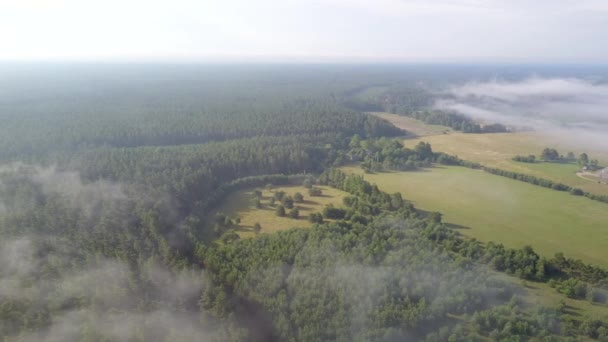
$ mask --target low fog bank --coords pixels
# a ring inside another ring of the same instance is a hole
[[[0,335],[8,336],[21,331],[16,341],[76,341],[85,338],[96,340],[107,338],[114,340],[160,340],[203,341],[213,339],[222,322],[211,323],[205,314],[199,310],[198,302],[207,282],[204,272],[197,268],[172,268],[167,257],[152,249],[157,242],[143,227],[146,218],[137,216],[138,206],[123,184],[101,180],[85,183],[78,172],[21,163],[13,163],[0,167],[0,303],[8,310],[0,327]],[[179,229],[179,222],[168,222],[166,236]],[[173,209],[169,206],[159,210],[167,218],[171,218]],[[148,218],[160,230],[159,223],[151,213]]]
[[[531,128],[540,133],[550,137],[568,140],[585,147],[600,149],[608,148],[608,84],[577,78],[545,78],[533,77],[518,81],[504,81],[496,80],[484,82],[471,82],[448,89],[442,98],[435,102],[434,107],[439,109],[455,111],[485,122],[497,122],[517,128]]]

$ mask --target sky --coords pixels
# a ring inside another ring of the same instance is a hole
[[[88,60],[214,61],[367,61],[408,62],[549,62],[600,63],[608,60],[608,0],[293,0],[8,0],[0,0],[0,60]]]

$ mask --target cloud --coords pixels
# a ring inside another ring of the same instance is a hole
[[[37,187],[46,196],[59,196],[64,199],[66,204],[74,208],[82,209],[87,216],[94,215],[103,202],[123,201],[128,199],[121,184],[104,180],[99,180],[87,183],[83,182],[78,172],[59,170],[56,166],[45,167],[17,162],[0,167],[0,195],[5,194],[13,188],[15,182],[26,181]],[[29,210],[34,206],[35,196],[30,196],[18,203],[13,203],[14,196],[8,195],[4,197],[0,196],[0,214],[9,210]]]
[[[604,135],[608,133],[608,85],[577,78],[545,78],[534,77],[516,82],[511,82],[495,80],[487,82],[472,82],[449,89],[443,98],[436,101],[435,108],[455,111],[486,122],[497,122],[517,127],[531,127],[543,133],[562,135],[569,138],[584,139],[598,146],[608,146]]]
[[[183,303],[197,303],[205,283],[204,274],[199,270],[173,272],[158,264],[152,263],[140,270],[140,281],[146,282],[146,290],[138,289],[133,274],[126,263],[115,259],[97,258],[78,266],[77,253],[66,241],[41,237],[23,236],[10,240],[0,242],[0,301],[21,301],[35,311],[46,313],[41,307],[53,310],[48,327],[39,331],[21,334],[19,341],[79,341],[87,334],[106,337],[112,340],[126,341],[144,335],[151,340],[208,341],[215,330],[205,326],[200,317],[197,307],[187,310]],[[149,302],[145,308],[140,307],[144,299]],[[42,277],[43,281],[31,281]]]

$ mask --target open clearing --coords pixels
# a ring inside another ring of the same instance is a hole
[[[254,189],[242,190],[230,194],[214,212],[226,214],[231,217],[238,217],[242,220],[239,225],[235,226],[237,233],[242,237],[251,237],[256,236],[252,229],[256,222],[260,224],[262,228],[261,233],[270,233],[288,229],[294,227],[309,227],[312,225],[308,220],[308,214],[316,212],[321,212],[326,205],[331,204],[337,207],[341,206],[343,197],[349,194],[342,191],[326,186],[314,186],[323,190],[322,196],[318,196],[312,197],[308,195],[308,189],[302,186],[286,186],[284,187],[275,187],[270,190],[266,189],[260,189],[262,192],[261,208],[256,208],[252,203]],[[300,211],[300,217],[297,219],[286,217],[280,217],[275,214],[276,205],[271,206],[269,201],[276,191],[283,191],[288,195],[293,197],[294,193],[301,192],[304,196],[304,202],[294,204]]]
[[[448,127],[437,125],[430,125],[418,120],[404,116],[393,114],[381,112],[370,112],[367,114],[373,115],[380,118],[390,122],[397,127],[405,130],[408,132],[413,134],[418,137],[439,134],[443,134],[452,131],[452,129]]]
[[[406,199],[410,200],[420,209],[444,213],[444,221],[458,227],[463,234],[485,241],[499,242],[511,247],[522,247],[529,244],[542,255],[550,257],[559,252],[564,252],[566,256],[578,258],[596,265],[608,267],[608,204],[602,203],[498,176],[479,171],[461,167],[446,167],[442,166],[419,172],[394,172],[363,175],[365,179],[376,184],[383,190],[389,192],[400,191]],[[364,174],[360,167],[343,167],[344,172]]]

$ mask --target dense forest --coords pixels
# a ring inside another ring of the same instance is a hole
[[[531,248],[513,249],[466,239],[442,222],[440,213],[420,211],[398,193],[387,194],[357,176],[349,176],[331,167],[358,162],[370,172],[392,169],[412,170],[433,165],[463,163],[458,158],[435,152],[424,142],[410,150],[389,137],[408,135],[387,122],[363,113],[361,97],[411,88],[410,108],[421,110],[429,101],[427,88],[472,74],[487,75],[487,70],[437,68],[432,70],[320,66],[206,68],[190,66],[166,67],[56,66],[43,69],[13,71],[0,81],[0,261],[0,336],[7,341],[124,341],[415,340],[438,341],[502,340],[575,340],[583,336],[606,341],[608,334],[607,322],[568,319],[558,307],[530,308],[519,299],[522,289],[502,276],[503,272],[531,281],[549,282],[564,296],[604,303],[608,276],[606,271],[560,255],[550,258],[536,254]],[[228,226],[208,224],[214,219],[211,209],[233,190],[304,182],[332,186],[349,193],[340,209],[318,213],[313,227],[242,239]]]

